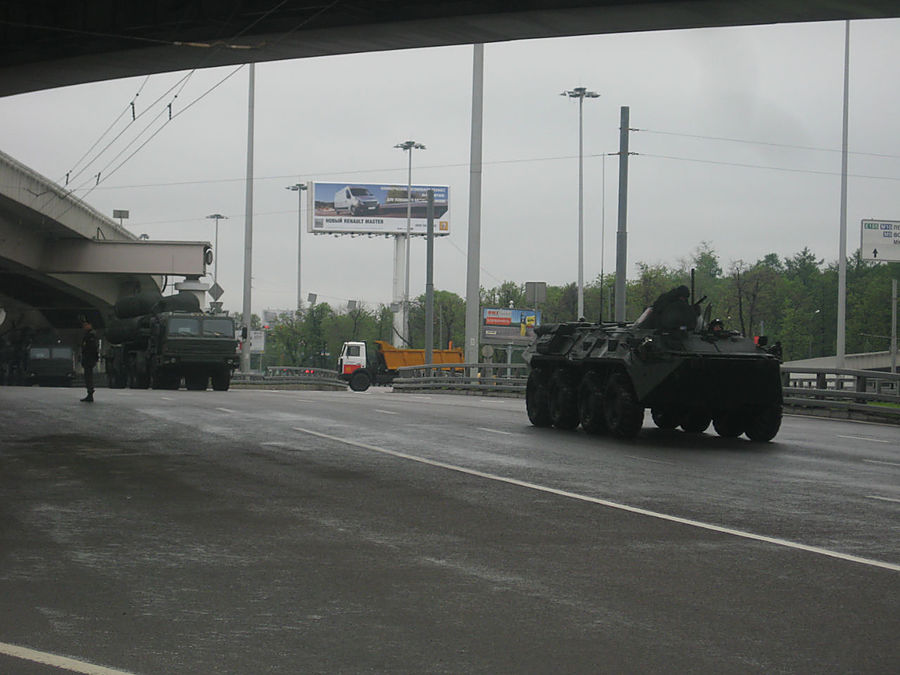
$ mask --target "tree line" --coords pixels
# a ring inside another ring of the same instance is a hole
[[[705,241],[676,265],[637,263],[637,277],[626,282],[626,320],[633,320],[662,293],[680,284],[689,285],[692,268],[694,272],[695,296],[712,304],[712,317],[721,319],[727,328],[749,335],[769,335],[770,342],[781,341],[785,361],[836,354],[837,330],[838,262],[826,263],[807,248],[787,258],[771,253],[753,263],[737,259],[724,269],[714,249]],[[322,303],[282,315],[266,329],[266,349],[257,366],[301,366],[334,367],[343,341],[393,340],[393,314],[388,306],[344,308]],[[863,260],[858,250],[847,260],[846,353],[888,350],[891,331],[891,280],[900,278],[900,263],[874,263]],[[434,348],[464,345],[465,300],[453,292],[436,290],[434,294]],[[575,282],[559,286],[547,285],[547,299],[539,305],[543,324],[576,320],[577,290]],[[590,321],[613,320],[614,277],[610,275],[587,282],[584,289],[585,318]],[[527,307],[524,282],[506,281],[495,287],[480,289],[481,307]],[[410,347],[423,348],[425,335],[425,295],[410,300]],[[258,316],[252,316],[252,327],[263,328]]]

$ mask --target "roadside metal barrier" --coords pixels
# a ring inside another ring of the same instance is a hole
[[[832,417],[844,417],[850,419],[865,419],[891,422],[900,424],[900,374],[880,371],[782,366],[781,370],[785,405],[795,411],[807,411],[813,413],[825,411]]]
[[[444,364],[402,367],[398,369],[400,377],[393,381],[393,390],[434,390],[473,392],[482,394],[501,393],[505,395],[524,396],[529,366],[523,363],[504,364],[490,363],[462,363],[449,367]]]
[[[785,409],[792,411],[855,419],[864,419],[900,423],[900,375],[885,372],[842,369],[797,368],[781,366]],[[411,391],[458,391],[482,394],[495,392],[509,396],[524,397],[528,367],[524,364],[471,363],[457,365],[452,368],[430,365],[399,368],[400,376],[393,384],[394,390]]]
[[[311,367],[271,366],[266,368],[265,373],[247,373],[235,372],[232,378],[232,384],[261,387],[263,386],[280,387],[295,385],[306,385],[310,387],[331,388],[342,390],[347,388],[347,384],[337,378],[337,370]]]
[[[900,424],[900,374],[879,371],[781,366],[785,410],[850,419],[884,421]],[[451,365],[437,364],[398,368],[399,377],[394,380],[393,389],[397,391],[420,391],[465,393],[475,395],[498,395],[524,398],[529,367],[522,363],[505,364],[495,363],[463,363]],[[232,383],[254,386],[306,385],[324,388],[347,389],[347,384],[337,378],[338,371],[320,368],[272,366],[263,374],[234,373]]]

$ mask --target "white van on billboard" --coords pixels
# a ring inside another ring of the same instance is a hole
[[[359,186],[350,186],[348,185],[335,192],[333,204],[336,213],[346,213],[353,216],[357,216],[369,213],[377,213],[380,205],[376,197],[367,187]]]
[[[309,202],[308,232],[315,234],[373,234],[390,235],[405,234],[407,230],[407,213],[410,217],[409,224],[410,233],[414,236],[423,236],[427,234],[427,207],[429,189],[434,193],[434,235],[439,236],[449,235],[449,186],[413,185],[411,190],[405,185],[377,183],[316,183],[309,183],[308,192],[312,197]]]

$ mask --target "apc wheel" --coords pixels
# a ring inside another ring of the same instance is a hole
[[[221,370],[214,372],[211,378],[212,387],[214,391],[226,391],[229,389],[231,377],[231,372],[229,368],[222,368]]]
[[[747,427],[744,432],[751,441],[760,442],[767,442],[776,436],[780,428],[782,413],[782,406],[779,404],[759,408],[753,412],[747,422]]]
[[[529,419],[534,426],[541,427],[546,427],[552,424],[549,407],[549,395],[545,372],[539,368],[534,368],[529,375],[526,386],[526,410]]]
[[[185,377],[186,388],[191,391],[206,391],[209,378],[206,373],[189,373]]]
[[[349,385],[351,390],[360,392],[365,391],[371,386],[371,378],[367,372],[361,370],[357,370],[350,376]]]
[[[680,423],[682,429],[688,433],[702,433],[708,428],[711,422],[711,417],[708,413],[698,410],[692,410],[685,413],[682,417]]]
[[[651,416],[655,425],[660,429],[669,430],[675,429],[679,423],[679,418],[678,414],[670,410],[655,408],[651,408]]]
[[[602,378],[597,373],[588,373],[583,379],[579,387],[578,402],[579,417],[582,427],[587,433],[598,434],[607,431],[606,422],[603,409],[603,393]]]
[[[558,369],[550,379],[548,400],[550,419],[555,428],[568,430],[573,429],[579,425],[579,416],[577,396],[570,374]]]
[[[743,415],[737,411],[729,411],[717,415],[713,420],[713,426],[718,435],[727,438],[735,438],[739,436],[744,432],[745,426]]]
[[[603,406],[605,419],[609,430],[614,436],[622,438],[630,438],[636,436],[640,431],[643,420],[643,408],[638,404],[631,385],[626,376],[620,373],[615,373],[610,378],[605,389]]]

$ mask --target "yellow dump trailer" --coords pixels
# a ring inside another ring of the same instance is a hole
[[[384,341],[374,340],[375,349],[368,349],[365,342],[344,342],[338,362],[339,378],[347,381],[353,391],[365,391],[372,385],[388,385],[397,377],[397,369],[408,366],[419,366],[426,365],[424,349],[415,349],[397,348]],[[464,364],[464,354],[462,349],[434,349],[432,363],[437,364]]]

